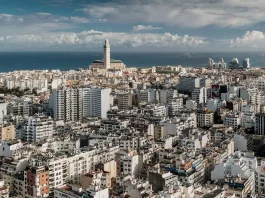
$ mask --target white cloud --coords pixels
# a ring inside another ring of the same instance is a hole
[[[50,13],[34,13],[32,14],[20,15],[0,14],[0,27],[1,31],[0,32],[2,36],[4,35],[8,36],[9,35],[14,35],[18,32],[21,34],[37,34],[50,32],[66,30],[70,30],[71,28],[75,28],[76,26],[82,24],[88,23],[92,22],[88,18],[84,17],[74,16],[68,17],[56,15],[54,15]]]
[[[87,18],[83,17],[78,17],[74,16],[76,17],[70,17],[70,19],[72,22],[81,23],[88,23],[91,21]]]
[[[36,35],[36,34],[21,35],[9,36],[5,36],[1,42],[12,45],[22,45],[29,44],[37,46],[67,45],[72,46],[80,46],[86,48],[92,48],[100,46],[101,47],[105,39],[109,39],[112,46],[135,47],[158,47],[156,48],[164,47],[169,49],[174,48],[182,49],[182,48],[202,46],[208,43],[204,38],[193,37],[186,35],[182,36],[175,34],[166,33],[162,34],[148,33],[144,33],[140,34],[136,33],[112,32],[103,32],[92,30],[89,31],[85,31],[78,33],[48,33]]]
[[[265,1],[263,0],[203,0],[151,0],[147,1],[143,0],[138,0],[131,3],[106,3],[94,5],[90,5],[81,10],[93,18],[95,17],[99,19],[106,18],[109,22],[124,23],[135,23],[140,22],[173,25],[196,28],[197,27],[202,27],[210,25],[215,25],[223,27],[237,27],[249,25],[265,21],[264,13],[265,7]]]
[[[265,33],[260,31],[256,31],[254,30],[252,31],[247,31],[242,37],[238,37],[235,39],[231,40],[230,45],[232,47],[242,47],[259,48],[264,48],[265,46]]]
[[[137,26],[133,26],[133,31],[137,32],[138,31],[154,30],[158,30],[162,28],[160,27],[155,27],[151,25],[135,25]]]

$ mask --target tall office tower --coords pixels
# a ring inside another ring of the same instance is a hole
[[[39,140],[46,139],[44,138],[52,137],[53,133],[53,122],[52,118],[44,116],[45,115],[34,115],[36,116],[29,117],[23,126],[22,133],[22,139],[23,139],[28,142],[35,142]]]
[[[107,39],[105,40],[104,51],[104,66],[106,69],[110,69],[110,47],[109,40]]]

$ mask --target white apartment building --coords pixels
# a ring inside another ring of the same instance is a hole
[[[33,142],[44,139],[50,137],[52,137],[53,133],[53,121],[51,117],[47,117],[43,115],[35,115],[26,119],[26,121],[23,126],[22,133],[22,138],[28,142]]]
[[[197,113],[197,127],[209,127],[213,125],[213,123],[214,115],[212,111],[208,110],[198,110]]]
[[[200,148],[204,148],[209,141],[209,137],[211,136],[207,133],[200,133],[200,131],[196,131],[196,135],[194,134],[190,135],[189,137],[185,137],[179,140],[180,142],[180,146],[182,147],[186,147],[190,149],[194,149],[195,150]]]
[[[215,181],[220,179],[224,179],[227,180],[227,185],[229,186],[228,191],[236,194],[236,196],[241,197],[245,197],[250,192],[253,196],[255,193],[255,170],[257,166],[257,160],[252,153],[248,152],[246,152],[236,151],[233,155],[228,157],[228,158],[222,160],[221,163],[217,164],[214,169],[211,173],[211,180]],[[234,188],[231,187],[230,184],[239,185],[244,187],[242,191],[239,191]]]
[[[11,78],[12,79],[6,78],[4,82],[4,86],[8,88],[8,89],[12,89],[15,88],[20,87],[22,90],[27,88],[31,89],[35,88],[40,89],[47,89],[48,87],[48,80],[45,78],[40,78],[36,79],[36,78],[31,79],[27,79],[23,78],[19,79]]]
[[[176,98],[172,101],[168,103],[166,104],[168,104],[167,107],[167,115],[170,116],[175,116],[177,111],[181,109],[183,109],[183,98],[179,97],[180,98]]]
[[[49,107],[53,109],[53,116],[55,120],[65,120],[66,118],[66,110],[65,96],[65,91],[62,89],[55,89],[57,90],[53,90],[51,97],[50,95],[49,103]]]
[[[150,114],[154,116],[166,116],[167,112],[167,110],[166,106],[162,105],[148,105],[143,109],[143,113],[146,114]]]
[[[197,104],[205,104],[207,101],[207,89],[204,87],[200,87],[202,88],[194,88],[194,89],[191,94],[191,97],[194,102],[195,100]]]
[[[234,128],[234,129],[238,128],[241,124],[241,114],[235,113],[230,113],[226,114],[223,120],[225,126]]]
[[[69,181],[76,183],[80,183],[81,175],[86,173],[94,169],[96,164],[107,162],[114,159],[116,151],[119,151],[119,146],[112,146],[114,147],[96,148],[86,148],[88,149],[81,152],[74,152],[69,156],[63,153],[58,153],[55,155],[51,153],[39,155],[33,155],[30,159],[30,164],[35,164],[36,162],[41,163],[49,167],[49,184],[51,191],[64,185]]]
[[[196,114],[194,113],[190,113],[192,114],[184,114],[178,115],[178,117],[173,118],[159,123],[160,126],[164,126],[165,131],[165,135],[176,135],[182,131],[182,130],[187,129],[196,128],[197,126]]]
[[[50,98],[50,106],[53,110],[53,115],[55,120],[75,121],[79,121],[79,111],[78,107],[79,104],[78,89],[70,88],[66,88],[62,89],[54,89]]]
[[[110,110],[110,105],[112,102],[113,97],[110,97],[111,89],[107,88],[104,89],[99,87],[92,87],[88,88],[82,88],[78,90],[83,94],[79,94],[80,97],[82,101],[82,105],[79,105],[81,108],[78,109],[83,111],[82,117],[92,117],[107,118],[107,111]]]
[[[94,117],[107,118],[107,112],[110,108],[112,98],[110,96],[111,89],[104,89],[97,87],[87,87],[83,88],[66,88],[53,90],[52,96],[50,97],[49,106],[53,109],[54,115],[54,119],[56,120],[75,121],[82,120],[83,117]]]
[[[199,139],[200,138],[184,138],[180,140],[180,145],[181,147],[185,147],[190,149],[194,149],[195,150],[201,148],[201,143]]]
[[[102,120],[101,123],[100,128],[107,132],[112,132],[123,129],[127,128],[128,124],[129,124],[129,120],[120,120],[113,118],[115,119],[110,119]]]
[[[124,135],[120,137],[119,136],[118,144],[119,142],[119,146],[121,150],[123,149],[125,150],[138,149],[144,146],[148,143],[148,139],[145,137],[129,137]]]
[[[120,164],[120,170],[123,175],[130,175],[136,178],[137,178],[140,170],[140,158],[136,151],[127,152],[125,151],[120,151],[116,154],[119,155],[118,163]]]
[[[62,77],[60,78],[53,78],[51,83],[51,87],[52,89],[56,89],[60,87],[61,86],[65,85],[66,83],[66,79]]]
[[[60,139],[62,140],[52,138],[50,139],[48,139],[43,145],[42,143],[41,150],[42,152],[46,152],[51,148],[56,152],[65,152],[71,150],[80,149],[80,139],[75,140],[69,139]]]

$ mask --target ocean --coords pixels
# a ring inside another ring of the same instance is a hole
[[[143,68],[161,65],[181,65],[184,67],[207,67],[208,58],[212,58],[217,62],[221,57],[228,63],[234,58],[238,58],[241,63],[246,58],[250,58],[250,63],[252,67],[265,67],[265,56],[261,53],[244,53],[240,52],[222,53],[190,53],[190,56],[184,53],[164,52],[111,52],[111,58],[121,60],[125,63],[127,67],[139,67]],[[7,72],[17,70],[28,70],[59,69],[64,71],[72,69],[76,70],[79,68],[88,68],[90,64],[95,60],[101,60],[104,55],[100,52],[0,52],[0,72]]]

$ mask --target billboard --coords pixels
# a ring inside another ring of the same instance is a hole
[[[220,98],[220,86],[218,85],[212,85],[212,98]]]

